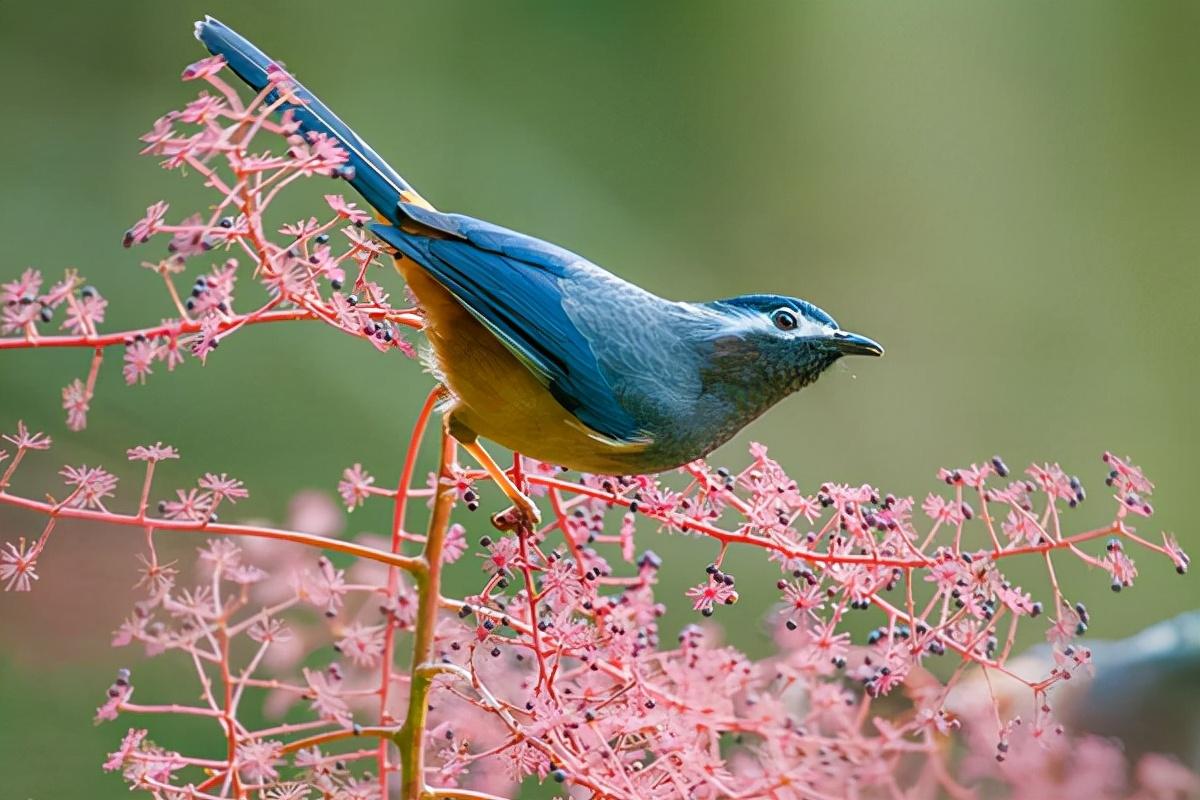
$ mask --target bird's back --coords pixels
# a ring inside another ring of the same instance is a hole
[[[443,379],[459,402],[451,415],[464,427],[513,449],[586,471],[631,473],[664,470],[700,456],[704,445],[687,437],[700,398],[699,355],[690,336],[694,322],[692,305],[668,301],[619,278],[575,254],[535,238],[460,215],[453,215],[456,230],[470,232],[470,238],[454,246],[422,226],[377,231],[402,253],[398,265],[426,311],[429,336]],[[536,352],[524,358],[522,332],[536,335]],[[494,277],[499,282],[489,295],[480,298],[481,286]],[[540,370],[541,359],[552,360],[550,380]],[[502,295],[510,288],[520,293],[509,305]],[[505,271],[481,275],[480,268]],[[512,328],[516,343],[504,340]]]

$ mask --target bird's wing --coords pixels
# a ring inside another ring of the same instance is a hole
[[[424,268],[517,356],[547,387],[560,404],[591,430],[616,443],[644,443],[648,440],[635,419],[623,408],[602,371],[590,342],[564,310],[561,282],[582,259],[569,252],[541,240],[460,215],[443,214],[423,209],[402,209],[417,222],[450,235],[450,239],[379,224],[371,226],[376,235]]]

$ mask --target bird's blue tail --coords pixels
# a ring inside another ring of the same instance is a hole
[[[398,222],[402,193],[413,192],[412,187],[348,126],[309,90],[293,79],[292,94],[302,103],[283,103],[280,111],[290,109],[303,132],[319,132],[333,137],[349,154],[349,164],[354,171],[346,177],[365,200],[390,222]],[[230,69],[257,92],[269,84],[268,69],[277,63],[252,43],[214,18],[208,17],[195,24],[195,36],[212,54],[224,57]],[[273,91],[267,100],[273,102],[276,98]]]

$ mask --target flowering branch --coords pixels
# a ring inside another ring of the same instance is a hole
[[[1153,515],[1151,482],[1125,458],[1103,456],[1114,503],[1109,524],[1081,531],[1071,525],[1070,511],[1088,499],[1081,482],[1053,464],[1033,464],[1018,478],[1001,459],[937,473],[945,488],[919,503],[866,486],[829,483],[803,490],[759,444],[739,472],[695,462],[673,476],[563,476],[561,469],[517,456],[508,479],[550,507],[546,523],[535,530],[477,535],[473,545],[452,514],[479,510],[489,474],[460,466],[454,441],[440,430],[438,468],[421,486],[415,465],[443,392],[434,387],[414,421],[393,488],[380,487],[360,463],[344,470],[337,490],[347,508],[390,502],[391,536],[340,539],[316,523],[334,513],[322,498],[286,526],[230,524],[217,517],[249,495],[240,480],[212,473],[156,502],[156,465],[180,455],[160,442],[126,451],[140,467],[128,512],[117,510],[119,475],[100,467],[64,465],[62,498],[14,489],[19,467],[52,442],[19,422],[0,447],[0,504],[44,517],[42,534],[6,542],[0,553],[0,583],[6,591],[32,591],[40,558],[62,518],[136,528],[144,538],[138,585],[145,594],[114,634],[114,646],[141,645],[148,656],[173,655],[197,680],[187,702],[135,701],[131,671],[120,671],[96,717],[181,715],[212,721],[222,757],[185,755],[150,740],[148,729],[132,727],[103,767],[121,772],[130,787],[161,799],[332,800],[500,800],[530,778],[561,783],[575,796],[629,800],[695,798],[969,797],[976,782],[989,781],[1024,796],[1070,795],[1087,770],[1075,762],[1080,743],[1053,720],[1051,700],[1060,684],[1088,671],[1090,611],[1060,584],[1055,564],[1071,558],[1103,572],[1115,592],[1131,587],[1139,574],[1132,553],[1146,551],[1186,573],[1189,558],[1172,535],[1155,542],[1137,528]],[[125,383],[143,383],[160,364],[172,371],[190,356],[204,362],[227,336],[266,323],[319,321],[387,353],[415,354],[399,329],[422,327],[422,312],[410,301],[395,309],[383,285],[369,278],[385,251],[362,231],[368,215],[338,195],[324,195],[329,212],[269,231],[264,216],[277,198],[315,176],[346,177],[347,155],[325,136],[302,137],[282,102],[297,102],[281,69],[262,93],[246,101],[222,79],[220,58],[194,63],[183,75],[210,87],[186,107],[160,118],[142,140],[166,167],[198,175],[215,194],[211,212],[168,222],[166,202],[154,203],[124,237],[129,246],[169,236],[168,258],[144,264],[163,280],[172,318],[117,333],[100,333],[109,301],[71,269],[50,288],[33,268],[0,288],[0,350],[66,347],[91,352],[87,374],[62,390],[69,429],[83,429],[108,348],[123,347]],[[738,583],[725,562],[732,546],[752,549],[778,570],[778,602],[766,621],[778,652],[756,662],[721,642],[713,625],[688,624],[670,647],[661,640],[658,576],[664,562],[643,543],[650,534],[686,536],[713,556],[686,598],[701,622],[739,603]],[[1018,634],[1043,619],[1055,662],[1046,674],[1024,674],[1012,656]],[[156,545],[164,533],[205,534],[193,564],[162,561]],[[1045,602],[1004,576],[1009,562],[1018,556],[1045,565]],[[442,580],[471,549],[478,560],[465,597],[445,594]],[[1032,720],[1012,714],[1001,677],[1033,701]],[[846,619],[873,608],[880,625],[853,642]],[[431,508],[424,534],[409,526],[413,498],[428,498]],[[251,703],[263,704],[273,722],[255,728],[241,711]],[[215,257],[182,293],[176,279],[197,261]],[[1088,751],[1119,758],[1111,744],[1085,739]],[[262,295],[238,311],[247,283]],[[952,667],[935,666],[947,652],[958,659]],[[45,333],[58,315],[65,334]],[[1195,776],[1170,773],[1181,787]]]

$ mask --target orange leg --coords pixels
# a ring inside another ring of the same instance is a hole
[[[460,442],[464,448],[474,457],[515,506],[492,516],[492,523],[501,530],[511,530],[523,523],[531,527],[537,526],[541,520],[540,513],[535,503],[516,486],[509,476],[494,460],[476,439],[470,442]]]

